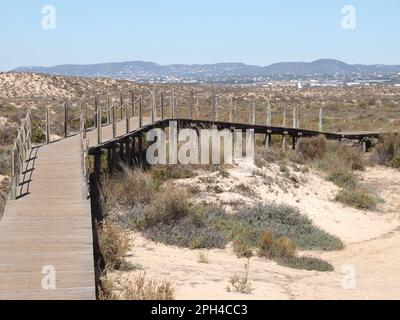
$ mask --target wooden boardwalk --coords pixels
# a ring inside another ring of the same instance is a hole
[[[0,221],[0,300],[5,299],[96,299],[94,266],[92,224],[90,201],[82,199],[82,182],[80,136],[76,135],[68,138],[32,149],[18,194],[18,200],[8,201],[3,217]],[[55,290],[48,289],[47,285],[42,286],[43,279],[47,279],[45,266],[55,267]],[[104,141],[112,139],[112,130],[110,125],[103,128]],[[92,131],[88,133],[89,144],[93,146],[97,143],[96,131]],[[125,133],[125,121],[117,122],[117,135]],[[138,118],[130,118],[132,131],[138,128]],[[149,123],[150,119],[144,119],[143,124]]]

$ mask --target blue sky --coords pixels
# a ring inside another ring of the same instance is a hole
[[[310,61],[321,58],[335,58],[350,63],[373,63],[400,64],[400,4],[398,0],[326,0],[248,0],[244,1],[210,0],[195,1],[183,0],[116,0],[112,1],[96,0],[70,1],[48,0],[42,1],[30,0],[0,1],[0,71],[24,65],[52,65],[68,63],[83,64],[116,61],[141,60],[163,64],[178,63],[189,63],[242,62],[251,64],[264,65],[282,61]],[[56,30],[44,30],[41,25],[43,16],[41,12],[42,6],[50,4],[56,8]],[[341,25],[343,5],[353,5],[356,10],[356,30],[344,30]]]

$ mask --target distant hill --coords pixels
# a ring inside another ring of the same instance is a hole
[[[186,65],[182,64],[166,65],[160,65],[155,63],[142,61],[118,62],[84,65],[61,65],[50,67],[20,67],[11,71],[18,72],[29,72],[61,75],[68,76],[101,77],[107,77],[134,80],[163,80],[170,81],[193,80],[202,80],[206,81],[215,79],[252,77],[287,76],[291,75],[298,76],[324,76],[345,75],[349,76],[354,75],[364,76],[371,75],[391,75],[395,73],[400,73],[400,65],[351,65],[338,60],[328,59],[322,59],[312,62],[285,62],[277,63],[264,67],[239,63],[224,63],[196,65]]]

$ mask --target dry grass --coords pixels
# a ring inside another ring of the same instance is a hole
[[[152,200],[157,188],[150,174],[140,169],[130,169],[125,167],[122,172],[112,176],[105,176],[102,180],[101,187],[102,185],[102,193],[103,203],[107,209],[111,209],[121,207],[130,207],[141,203],[144,204],[148,203]]]
[[[254,290],[251,283],[248,278],[249,274],[249,268],[250,262],[249,258],[247,262],[245,265],[245,270],[244,274],[240,275],[241,274],[236,274],[231,277],[229,281],[229,285],[227,287],[227,291],[230,292],[236,292],[244,294],[251,294]]]
[[[97,231],[99,247],[104,260],[106,270],[120,269],[124,267],[125,263],[124,259],[126,255],[130,249],[131,245],[130,239],[128,235],[125,231],[108,220],[106,220],[102,223],[97,225]]]
[[[282,237],[274,238],[271,231],[268,230],[261,233],[258,243],[259,253],[262,257],[263,256],[270,258],[287,258],[292,257],[296,255],[296,249],[295,245],[292,240],[287,237]]]
[[[207,264],[209,263],[209,259],[207,254],[204,252],[200,252],[199,255],[198,262],[203,264]]]
[[[301,161],[320,159],[324,157],[326,152],[327,144],[327,139],[323,136],[316,136],[318,137],[305,138],[301,138],[298,142],[296,151],[298,156]]]
[[[391,166],[395,168],[400,168],[400,135],[390,134],[382,135],[376,144],[371,158],[376,164]]]
[[[166,280],[158,280],[154,279],[146,280],[146,274],[142,273],[135,277],[131,280],[126,281],[123,286],[121,298],[125,300],[174,300],[175,298],[176,290],[171,282]]]

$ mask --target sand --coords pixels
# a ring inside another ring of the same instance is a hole
[[[365,212],[345,207],[331,200],[338,188],[314,172],[296,173],[291,170],[291,174],[298,174],[302,181],[297,185],[291,183],[267,186],[260,183],[261,177],[251,175],[241,167],[228,169],[229,177],[225,179],[217,173],[208,173],[198,177],[180,182],[196,184],[202,190],[207,188],[203,178],[207,176],[215,177],[213,182],[226,191],[217,195],[212,195],[214,201],[227,201],[236,198],[248,201],[272,201],[286,203],[296,206],[319,226],[327,231],[340,237],[346,245],[344,250],[332,252],[310,252],[300,253],[321,258],[331,263],[336,269],[332,272],[321,272],[296,270],[280,266],[274,262],[264,258],[254,257],[250,258],[249,279],[254,290],[251,294],[244,294],[227,291],[229,280],[234,274],[244,274],[246,259],[236,257],[230,245],[224,250],[191,250],[155,243],[143,238],[139,233],[131,232],[133,248],[127,258],[131,263],[142,265],[143,271],[115,272],[110,277],[117,282],[133,277],[141,272],[145,272],[149,278],[164,279],[171,280],[177,289],[177,299],[190,299],[194,300],[213,299],[395,299],[400,297],[400,231],[399,211],[400,172],[395,170],[376,166],[361,173],[360,179],[374,190],[386,202],[380,204],[376,212]],[[234,186],[241,183],[254,185],[257,199],[248,198],[233,192]],[[276,165],[272,165],[263,172],[280,177],[281,173]],[[211,193],[204,191],[199,193],[198,199],[211,198]],[[199,263],[199,256],[201,252],[208,257],[208,263]],[[276,181],[283,181],[282,177]]]

